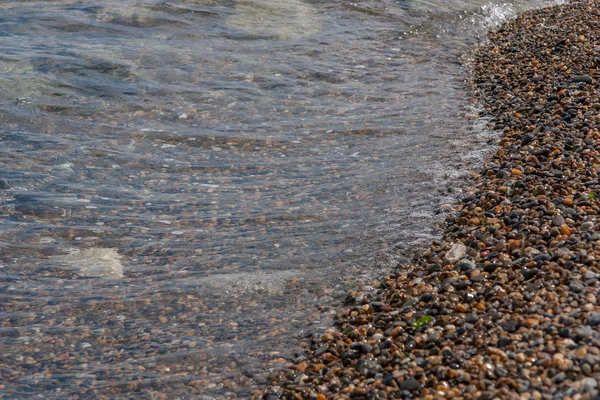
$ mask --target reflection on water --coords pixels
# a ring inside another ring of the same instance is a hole
[[[204,397],[246,397],[264,381],[270,369],[284,365],[306,334],[330,325],[331,308],[341,302],[349,285],[370,284],[412,246],[430,240],[435,210],[456,189],[464,159],[479,146],[463,117],[469,101],[458,56],[479,40],[487,28],[522,9],[545,4],[536,0],[518,3],[393,1],[157,0],[50,1],[16,0],[0,2],[0,227],[0,340],[0,377],[8,398],[88,396]]]

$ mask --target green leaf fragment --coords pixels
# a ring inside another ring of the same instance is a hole
[[[425,325],[431,321],[433,317],[429,315],[426,315],[421,317],[412,323],[412,326],[418,328],[419,328]]]
[[[591,200],[592,200],[596,199],[596,194],[594,192],[590,192],[588,195],[588,199]]]

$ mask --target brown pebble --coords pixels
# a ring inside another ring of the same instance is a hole
[[[585,357],[587,354],[587,349],[585,346],[577,349],[575,353],[575,356],[580,359]]]
[[[460,303],[456,305],[455,309],[459,312],[464,313],[468,312],[469,309],[468,308],[466,305]]]
[[[562,225],[561,224],[560,229],[561,234],[568,236],[571,235],[571,231],[567,225]]]

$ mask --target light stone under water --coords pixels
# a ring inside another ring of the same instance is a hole
[[[314,34],[320,31],[321,27],[321,23],[316,9],[312,6],[299,1],[263,0],[259,2],[244,0],[238,2],[234,9],[234,14],[227,21],[227,25],[238,28],[250,33],[260,35],[275,36],[281,40],[290,40]]]
[[[70,254],[63,256],[57,256],[59,263],[74,271],[78,275],[84,277],[113,278],[124,278],[123,267],[121,261],[122,256],[114,249],[106,248],[91,248],[83,250],[73,250]]]

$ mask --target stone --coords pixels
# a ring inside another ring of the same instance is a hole
[[[596,379],[588,378],[583,381],[582,390],[586,393],[593,397],[598,395],[598,382]]]
[[[58,264],[73,271],[76,274],[85,277],[110,278],[124,278],[124,273],[123,266],[121,262],[122,257],[118,253],[116,249],[106,248],[91,248],[81,250],[77,249],[64,256],[55,256],[54,258]]]
[[[439,332],[435,331],[428,336],[427,341],[428,342],[439,342],[441,338],[441,336]]]
[[[552,381],[556,384],[562,383],[566,378],[567,377],[566,373],[561,371],[552,378]]]
[[[464,257],[467,249],[465,245],[461,243],[455,243],[446,254],[445,253],[444,259],[452,263],[456,263],[456,262]]]
[[[466,317],[465,321],[469,323],[474,323],[478,321],[479,319],[479,318],[476,312],[472,312]]]
[[[496,175],[496,178],[505,180],[506,179],[510,178],[511,174],[507,171],[502,169],[498,171]]]
[[[329,344],[326,343],[322,345],[314,352],[315,357],[318,357],[326,352],[329,348]]]
[[[600,312],[599,312],[592,311],[588,313],[587,320],[587,325],[594,326],[600,325]]]
[[[476,268],[476,264],[472,261],[467,259],[462,259],[455,264],[455,269],[457,269],[462,272],[469,272],[474,269]]]
[[[229,26],[234,27],[255,35],[260,35],[273,36],[281,40],[291,40],[296,39],[314,34],[320,31],[321,27],[321,21],[318,10],[313,6],[307,3],[300,1],[294,1],[282,2],[274,0],[263,0],[258,3],[247,1],[237,1],[233,11],[225,21]]]
[[[511,333],[515,332],[518,328],[518,326],[517,322],[513,320],[508,320],[510,321],[506,321],[503,325],[503,329],[508,332]]]
[[[401,387],[402,390],[413,391],[419,390],[421,387],[420,383],[415,379],[411,377],[406,379],[402,382]]]
[[[579,82],[588,83],[592,83],[593,79],[593,77],[589,75],[576,75],[570,80],[573,82]]]
[[[581,224],[581,230],[584,231],[591,231],[594,227],[594,223],[590,221],[587,221]]]
[[[565,221],[561,214],[558,214],[554,216],[552,220],[552,225],[558,227],[559,227],[565,224]]]

